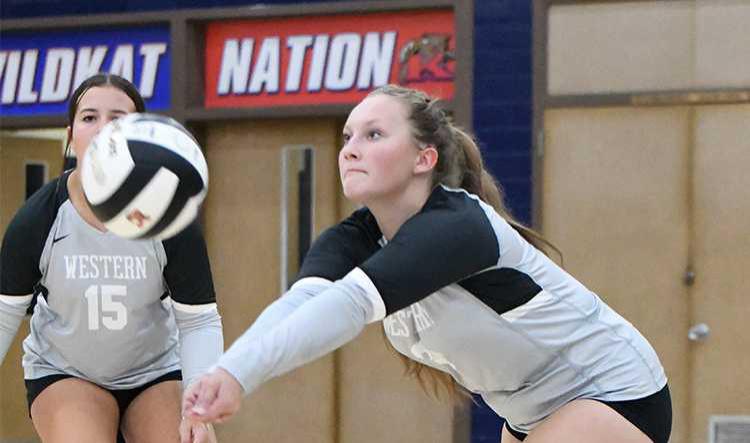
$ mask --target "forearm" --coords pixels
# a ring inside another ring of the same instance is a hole
[[[249,331],[239,338],[219,360],[218,365],[232,374],[242,385],[247,395],[268,379],[280,375],[333,351],[358,335],[373,315],[374,307],[362,288],[355,283],[345,279],[339,281],[318,295],[305,302],[279,324],[262,333],[256,333]]]
[[[247,341],[265,333],[280,323],[303,304],[332,286],[334,282],[321,278],[310,277],[301,280],[293,285],[289,290],[278,299],[265,308],[252,325],[243,335],[240,339]]]
[[[183,377],[183,386],[187,386],[200,375],[206,372],[216,363],[224,348],[221,318],[218,313],[215,304],[202,310],[193,309],[192,311],[185,309],[184,305],[175,302],[174,312],[179,331],[181,365]]]
[[[27,309],[32,299],[33,295],[19,296],[12,296],[0,295],[0,365],[3,361],[10,347],[23,319]]]

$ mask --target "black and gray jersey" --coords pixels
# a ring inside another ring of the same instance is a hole
[[[33,309],[30,334],[24,341],[23,365],[26,380],[54,374],[68,374],[88,380],[110,389],[125,389],[139,386],[165,373],[180,369],[180,356],[174,310],[180,308],[186,312],[199,311],[211,305],[216,319],[214,289],[205,244],[199,227],[194,223],[177,236],[164,241],[123,239],[109,232],[98,231],[83,220],[67,196],[67,173],[45,186],[26,202],[11,222],[4,236],[0,266],[0,295],[9,307],[15,299],[34,298],[36,303]]]
[[[298,277],[298,285],[315,278],[349,282],[366,292],[373,307],[368,321],[382,320],[387,337],[397,351],[413,359],[451,374],[458,383],[481,397],[519,431],[527,431],[564,404],[579,397],[614,401],[636,399],[658,392],[666,383],[666,376],[654,349],[636,328],[605,304],[600,298],[529,243],[490,206],[466,191],[441,187],[434,189],[422,210],[404,223],[392,239],[385,241],[372,214],[365,207],[322,234],[310,249]]]

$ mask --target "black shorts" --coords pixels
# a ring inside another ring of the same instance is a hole
[[[615,410],[649,437],[655,443],[667,443],[671,434],[672,420],[672,409],[670,393],[667,385],[658,392],[640,399],[623,401],[605,401],[597,400]],[[506,425],[508,432],[516,438],[523,441],[528,435],[512,429]]]
[[[163,375],[141,386],[135,388],[118,390],[114,390],[102,388],[113,396],[117,403],[119,410],[121,421],[126,410],[133,400],[141,393],[150,387],[165,381],[182,380],[182,375],[180,370],[176,370]],[[62,374],[56,374],[35,379],[25,380],[27,392],[27,401],[30,415],[31,405],[38,395],[45,389],[56,382],[68,378],[75,378],[74,376]]]

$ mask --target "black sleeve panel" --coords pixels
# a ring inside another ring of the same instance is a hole
[[[422,210],[404,224],[389,243],[360,266],[377,288],[384,302],[387,315],[397,311],[424,298],[441,288],[457,282],[480,271],[497,265],[499,258],[499,247],[497,238],[490,221],[479,203],[462,192],[451,192],[438,188],[432,194]]]
[[[458,284],[487,305],[500,315],[526,303],[543,289],[527,274],[511,268],[501,268],[487,271],[462,280]]]
[[[211,303],[215,302],[215,291],[204,237],[201,229],[196,220],[194,221],[181,232],[175,236],[163,241],[163,245],[167,256],[167,264],[163,273],[171,297],[174,301],[185,304],[194,305]]]
[[[0,252],[0,294],[9,295],[27,295],[33,293],[34,285],[41,279],[40,262],[42,252],[59,207],[67,198],[67,189],[65,185],[68,174],[64,175],[49,182],[32,195],[16,213],[8,226],[3,238],[2,246]]]
[[[353,269],[358,266],[380,248],[378,241],[382,235],[374,218],[368,209],[364,208],[355,212],[342,222],[324,231],[315,241],[306,255],[295,281],[307,277],[319,277],[334,281],[340,279]]]

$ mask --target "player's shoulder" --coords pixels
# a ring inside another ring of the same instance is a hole
[[[490,227],[490,221],[498,216],[497,212],[489,205],[481,200],[478,196],[460,188],[450,188],[440,185],[435,188],[418,214],[410,219],[404,226],[408,229],[458,229],[461,225],[467,230]]]
[[[66,180],[69,174],[67,173],[59,177],[52,180],[43,186],[27,199],[11,220],[6,231],[5,238],[20,236],[24,238],[42,236],[49,230],[53,223],[59,209],[63,202],[68,198]]]
[[[344,250],[348,248],[355,247],[369,249],[376,249],[382,234],[374,217],[368,208],[362,208],[355,211],[346,218],[338,223],[324,230],[316,240],[312,249],[317,249],[321,248],[333,250],[338,249]]]
[[[482,201],[480,197],[461,188],[452,188],[442,185],[435,187],[430,195],[423,208],[422,212],[438,211],[456,213],[474,213],[477,211],[484,211],[487,204]]]
[[[342,277],[369,257],[380,248],[378,241],[382,236],[374,217],[368,209],[364,208],[355,211],[347,218],[323,231],[306,253],[296,280],[312,276],[325,278],[334,281]]]
[[[334,227],[340,231],[347,232],[358,235],[377,242],[382,236],[380,229],[374,216],[369,209],[365,207],[354,211],[351,215]]]

